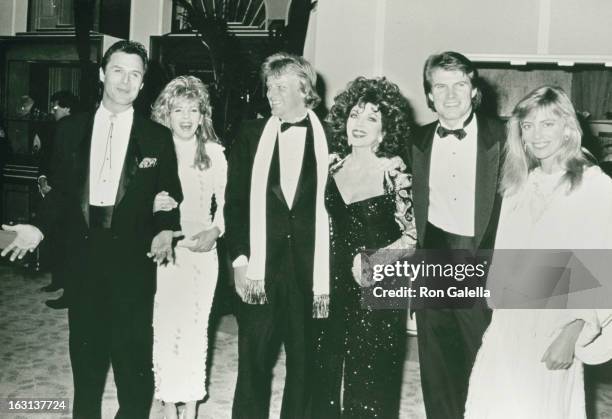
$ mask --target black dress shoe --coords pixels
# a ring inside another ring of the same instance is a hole
[[[65,297],[63,296],[62,296],[57,299],[53,300],[49,300],[45,301],[45,305],[53,309],[64,309],[68,307],[67,301]]]
[[[62,286],[52,283],[48,285],[41,288],[40,291],[47,292],[54,292],[59,290],[63,288]]]

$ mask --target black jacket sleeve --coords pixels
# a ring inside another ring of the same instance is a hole
[[[249,124],[245,124],[240,129],[236,138],[233,143],[228,162],[228,179],[225,197],[225,214],[226,230],[225,235],[230,257],[232,261],[241,255],[250,256],[249,224],[250,220],[250,191],[252,164],[250,145],[252,135],[261,134],[251,129]]]
[[[160,129],[162,137],[162,148],[159,155],[160,166],[159,170],[158,187],[158,192],[165,191],[179,204],[183,201],[183,195],[179,177],[176,153],[170,132],[166,129]],[[178,205],[176,208],[170,211],[159,211],[154,213],[155,233],[165,230],[177,231],[181,230],[180,221],[180,213]]]
[[[49,151],[47,160],[45,162],[45,172],[40,174],[46,175],[50,183],[53,178],[52,189],[42,200],[33,223],[46,236],[52,228],[60,222],[61,215],[66,213],[66,207],[68,199],[68,192],[67,187],[70,181],[70,174],[69,169],[71,166],[69,159],[71,158],[73,145],[72,142],[75,138],[74,133],[80,131],[79,120],[71,118],[60,121],[54,131],[53,149]]]

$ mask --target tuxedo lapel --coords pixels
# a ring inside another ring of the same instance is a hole
[[[268,187],[284,206],[288,207],[285,197],[282,191],[280,180],[280,168],[279,145],[278,138],[277,138],[271,161],[270,166],[268,177]]]
[[[429,194],[429,188],[430,166],[433,140],[435,128],[438,123],[433,123],[423,128],[423,134],[413,146],[413,154],[412,158],[414,207],[418,239],[418,243],[423,243],[424,239],[425,229],[428,218]]]
[[[303,156],[300,173],[291,209],[298,205],[300,199],[305,196],[305,192],[312,183],[316,183],[317,175],[317,166],[316,157],[314,149],[314,138],[312,126],[311,124],[307,129],[306,137],[304,143],[304,147]]]
[[[476,246],[479,246],[489,224],[497,192],[500,160],[500,144],[489,126],[487,119],[482,117],[477,117],[478,130],[477,141],[477,157],[475,199],[475,234]]]
[[[88,227],[89,225],[89,194],[90,172],[90,157],[92,137],[95,113],[92,113],[87,120],[75,157],[76,173],[76,179],[79,179],[77,195],[79,197],[81,210]]]
[[[283,205],[289,208],[279,183],[278,183],[271,185],[272,187],[272,191],[277,198],[283,203]]]
[[[140,157],[139,137],[139,133],[141,133],[140,124],[140,119],[136,114],[134,116],[127,149],[118,186],[115,202],[115,209],[119,205],[126,192],[128,186],[133,176],[136,172],[138,168],[138,162]]]

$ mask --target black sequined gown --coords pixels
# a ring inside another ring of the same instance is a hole
[[[406,310],[371,310],[361,307],[360,299],[361,291],[351,272],[354,257],[361,249],[380,249],[400,238],[401,232],[394,218],[395,203],[393,194],[385,194],[346,205],[333,178],[329,183],[326,192],[326,204],[331,220],[331,268],[332,276],[329,318],[325,320],[316,342],[316,355],[317,377],[314,387],[313,418],[398,418],[403,366],[406,347]],[[341,397],[343,408],[341,413],[340,406]],[[343,379],[343,396],[341,389]]]

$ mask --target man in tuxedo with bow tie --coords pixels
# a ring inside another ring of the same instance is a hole
[[[456,249],[493,249],[501,200],[497,190],[503,143],[505,136],[504,126],[500,121],[475,113],[481,98],[476,71],[472,62],[460,53],[450,51],[430,56],[424,65],[423,80],[427,102],[430,108],[437,113],[438,120],[416,130],[408,147],[408,160],[412,167],[414,208],[419,248],[448,251],[449,256]],[[490,312],[482,301],[476,301],[472,308],[456,309],[444,306],[416,310],[421,379],[427,418],[432,419],[445,419],[462,418],[470,373],[483,334],[490,320]],[[458,285],[441,278],[448,285]]]
[[[101,62],[100,79],[103,84],[103,95],[100,107],[95,112],[74,115],[62,119],[57,126],[55,148],[50,165],[50,175],[54,178],[53,188],[43,201],[36,225],[2,226],[17,233],[16,240],[2,252],[2,257],[10,253],[12,261],[33,250],[54,227],[60,229],[67,244],[66,268],[69,278],[64,290],[68,299],[69,343],[74,385],[73,417],[80,419],[101,419],[101,402],[108,369],[112,363],[119,404],[116,418],[133,419],[148,419],[153,395],[152,358],[152,317],[156,266],[149,258],[158,263],[172,260],[172,232],[180,230],[178,207],[171,211],[153,213],[153,202],[157,192],[166,191],[179,203],[182,199],[175,152],[170,130],[134,113],[132,105],[142,87],[147,64],[147,53],[141,44],[129,41],[118,41],[107,50]]]
[[[324,204],[324,190],[327,178],[328,154],[326,136],[322,125],[312,109],[321,101],[315,91],[316,73],[310,64],[302,58],[285,53],[278,53],[267,58],[261,68],[272,113],[271,118],[245,122],[233,143],[230,157],[225,209],[226,239],[233,264],[236,290],[242,301],[237,314],[239,330],[239,368],[232,415],[234,419],[268,419],[272,370],[282,341],[286,354],[286,377],[280,418],[299,419],[305,417],[310,394],[313,317],[325,317],[329,299],[329,232],[328,219]]]

